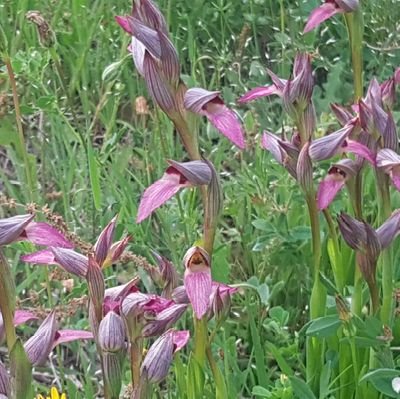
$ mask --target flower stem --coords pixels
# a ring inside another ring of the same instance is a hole
[[[210,365],[211,370],[213,374],[214,380],[216,387],[216,399],[224,399],[228,397],[226,384],[220,369],[218,367],[212,354],[210,346],[208,346],[206,350],[206,353],[208,361]]]
[[[130,353],[131,367],[131,371],[132,385],[134,389],[138,387],[140,382],[140,368],[142,356],[142,345],[143,343],[141,338],[138,338],[134,340],[131,340],[130,345]]]

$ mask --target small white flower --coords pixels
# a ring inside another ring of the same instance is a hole
[[[393,389],[397,394],[400,393],[400,377],[397,377],[392,380],[392,387]]]

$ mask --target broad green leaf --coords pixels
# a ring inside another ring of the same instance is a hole
[[[294,394],[300,399],[316,399],[315,395],[313,393],[307,383],[297,377],[293,376],[290,376],[289,379],[291,383],[293,390]]]
[[[265,388],[260,386],[254,386],[252,390],[252,395],[258,396],[264,398],[271,398],[272,396],[271,392]]]
[[[377,369],[372,371],[371,371],[366,374],[361,378],[360,383],[364,382],[368,382],[372,384],[376,390],[383,394],[388,396],[391,398],[400,398],[400,395],[395,392],[392,387],[392,380],[395,378],[400,376],[400,371],[393,369]]]
[[[306,335],[320,338],[324,338],[329,337],[335,335],[337,330],[341,324],[341,322],[337,315],[329,315],[331,316],[326,316],[318,318],[312,321],[306,332]]]

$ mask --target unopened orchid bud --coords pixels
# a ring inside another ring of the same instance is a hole
[[[103,267],[106,267],[110,265],[119,260],[128,244],[131,239],[131,235],[127,235],[122,239],[112,244],[107,257],[104,263],[103,262]]]
[[[392,110],[393,107],[396,99],[396,92],[395,88],[396,86],[395,79],[396,78],[392,77],[391,78],[382,83],[381,87],[382,97],[382,101],[384,106],[386,110]]]
[[[162,296],[166,298],[170,298],[173,290],[178,284],[178,275],[174,266],[171,261],[164,257],[153,251],[153,255],[156,260],[158,265],[158,269],[155,269],[157,275],[152,275],[153,281],[160,286],[163,290]]]
[[[348,305],[345,300],[342,296],[338,294],[335,297],[336,306],[340,320],[344,322],[348,322],[351,318],[352,316]]]
[[[24,231],[26,227],[33,219],[34,215],[27,214],[29,215],[19,215],[4,219],[0,219],[0,246],[7,245],[20,238]]]
[[[185,268],[184,281],[185,288],[197,319],[201,319],[207,312],[209,308],[209,298],[211,294],[212,287],[211,270],[210,258],[207,252],[202,247],[191,247],[186,253],[184,257],[183,262]]]
[[[42,365],[47,359],[53,347],[53,344],[55,340],[57,329],[57,323],[56,318],[55,311],[52,311],[46,318],[32,337],[28,339],[24,346],[25,351],[32,365]]]
[[[330,106],[337,119],[341,125],[341,126],[345,126],[346,125],[353,119],[353,115],[351,111],[348,109],[336,103],[332,103]]]
[[[387,148],[397,152],[398,148],[398,137],[397,133],[396,126],[392,113],[389,111],[387,114],[386,123],[385,127],[382,133],[383,140],[383,144],[384,148]]]
[[[154,342],[147,353],[141,367],[141,374],[151,383],[158,383],[165,379],[168,374],[169,368],[172,362],[174,353],[182,348],[188,342],[189,336],[189,331],[181,331],[169,330],[165,333]]]
[[[186,292],[186,290],[184,286],[179,286],[175,288],[172,293],[172,299],[175,303],[182,304],[188,304],[191,302],[190,301]]]
[[[98,341],[99,345],[103,352],[109,352],[114,353],[121,352],[125,347],[126,335],[125,328],[125,324],[122,318],[115,311],[110,311],[101,321],[99,326],[98,335]]]
[[[383,249],[387,248],[400,233],[400,210],[396,210],[376,231],[382,248]]]
[[[219,283],[213,283],[213,290],[210,299],[212,312],[214,316],[215,316],[217,320],[222,320],[226,318],[229,313],[231,305],[231,297],[238,289]]]
[[[310,142],[306,142],[300,152],[297,164],[296,175],[297,173],[297,181],[299,182],[300,186],[304,191],[305,193],[309,193],[313,191],[313,168],[311,160],[309,154],[309,150]]]
[[[108,224],[100,234],[93,248],[96,262],[101,267],[106,259],[111,248],[112,243],[116,225],[116,217],[114,217]]]
[[[99,323],[103,316],[103,304],[105,292],[105,288],[104,277],[101,269],[94,258],[93,255],[89,255],[88,262],[88,268],[86,278],[88,286],[89,296],[90,300],[93,305],[93,309],[95,313],[96,318]]]
[[[148,217],[156,209],[162,205],[175,195],[181,188],[205,185],[209,184],[211,177],[211,171],[207,163],[202,161],[180,162],[169,160],[168,162],[170,165],[162,177],[146,189],[142,196],[139,206],[137,218],[137,223],[139,223]]]
[[[174,304],[165,309],[156,315],[154,319],[147,322],[142,331],[143,337],[159,336],[174,325],[181,317],[187,308],[187,304]]]

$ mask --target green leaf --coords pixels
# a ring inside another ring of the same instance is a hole
[[[32,368],[31,364],[28,359],[20,339],[17,339],[10,354],[10,364],[12,384],[12,389],[14,393],[13,397],[16,399],[25,399],[33,397],[32,382]]]
[[[324,338],[329,337],[335,335],[337,330],[341,324],[341,322],[337,315],[331,315],[327,316],[321,317],[312,321],[306,332],[306,336],[312,336],[320,338]]]
[[[395,378],[400,376],[400,371],[393,369],[377,369],[370,372],[366,374],[361,378],[360,383],[367,382],[371,383],[377,391],[392,398],[400,398],[400,395],[395,392],[392,387],[392,380]]]
[[[88,149],[87,147],[88,157],[89,171],[91,184],[92,192],[94,203],[96,210],[101,210],[101,192],[99,174],[97,163],[93,149],[91,143],[88,143]]]
[[[294,376],[290,376],[289,379],[291,383],[294,393],[299,399],[316,399],[315,395],[313,393],[307,384],[307,383],[297,377]]]
[[[272,396],[271,392],[265,388],[260,386],[254,386],[252,390],[252,395],[259,396],[265,398],[271,398]]]
[[[289,318],[289,312],[284,309],[280,306],[272,307],[269,311],[269,317],[274,320],[278,322],[281,327],[283,327],[288,324]]]

